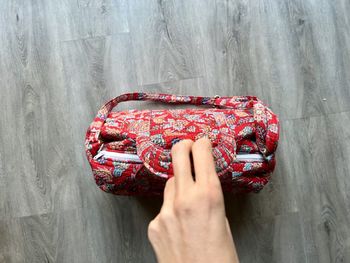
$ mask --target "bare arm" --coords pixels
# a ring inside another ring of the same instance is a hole
[[[174,174],[172,178],[168,179],[164,192],[164,200],[160,213],[150,223],[148,229],[148,237],[156,254],[159,263],[202,263],[211,262],[234,263],[239,262],[231,232],[225,213],[224,199],[219,179],[216,173],[214,161],[211,152],[211,143],[209,139],[205,138],[201,138],[195,142],[188,140],[181,141],[173,146],[172,151]],[[194,182],[191,171],[190,152],[192,152],[196,179]]]

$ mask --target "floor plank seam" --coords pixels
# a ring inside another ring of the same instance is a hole
[[[350,110],[344,110],[346,111],[332,112],[319,115],[313,115],[307,116],[296,118],[294,118],[280,119],[280,122],[285,122],[297,120],[307,120],[315,118],[326,117],[339,114],[346,113],[350,113]],[[271,106],[270,108],[272,109]]]
[[[138,85],[136,86],[140,87],[147,88],[147,86],[153,86],[153,87],[159,84],[163,85],[165,84],[169,84],[183,81],[190,80],[202,79],[205,77],[201,76],[194,76],[192,77],[184,78],[173,80],[160,82],[150,83]],[[191,95],[197,95],[195,94],[188,94]]]
[[[76,42],[84,40],[88,40],[101,39],[109,37],[117,36],[122,35],[130,35],[130,32],[120,32],[118,33],[102,35],[98,35],[89,37],[78,38],[74,39],[60,40],[57,42],[61,43],[65,43]]]

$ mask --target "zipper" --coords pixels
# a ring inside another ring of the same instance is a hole
[[[253,154],[238,152],[236,155],[236,159],[239,161],[259,161],[263,162],[265,159],[263,155],[261,154]]]
[[[130,161],[138,163],[143,163],[142,161],[137,154],[121,153],[102,150],[93,158],[96,160],[102,157],[107,158],[113,159],[115,161]],[[261,161],[261,162],[265,160],[262,154],[250,154],[239,152],[236,155],[236,160],[241,161],[247,161],[245,162],[252,161]]]
[[[103,150],[99,152],[94,158],[96,160],[102,157],[112,159],[116,161],[130,161],[139,163],[143,163],[141,159],[140,159],[138,155],[134,154],[122,153],[106,151],[107,150]]]

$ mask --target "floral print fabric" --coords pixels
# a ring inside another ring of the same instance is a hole
[[[279,124],[277,116],[257,98],[252,96],[216,97],[206,97],[184,96],[165,94],[129,93],[119,96],[106,103],[99,111],[87,131],[85,143],[87,157],[97,184],[101,189],[107,192],[122,195],[158,195],[162,194],[167,179],[173,176],[171,157],[171,148],[174,143],[187,138],[194,140],[206,135],[212,142],[214,158],[218,175],[224,192],[259,192],[269,180],[275,166],[275,156],[279,135]],[[120,102],[129,100],[151,100],[166,103],[202,105],[212,105],[213,108],[180,109],[160,110],[131,110],[116,112],[111,111]],[[137,154],[143,162],[123,161],[102,157],[97,159],[93,158],[100,150],[106,150],[110,152]],[[237,153],[261,154],[265,157],[263,161],[239,161],[236,157]]]

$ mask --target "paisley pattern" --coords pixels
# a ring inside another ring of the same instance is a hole
[[[186,138],[196,140],[205,135],[212,141],[214,158],[217,172],[224,192],[259,192],[269,180],[275,166],[275,154],[279,137],[279,124],[277,116],[257,98],[253,96],[215,97],[200,97],[165,94],[127,93],[114,98],[102,106],[87,131],[85,141],[85,148],[88,160],[91,166],[96,183],[103,191],[120,195],[162,195],[167,178],[173,177],[173,172],[171,160],[171,147],[176,143]],[[213,108],[157,110],[131,110],[116,112],[111,111],[118,103],[130,100],[149,100],[177,104],[212,105]],[[101,150],[105,150],[114,152],[138,154],[143,163],[117,161],[103,157],[96,159],[92,158]],[[264,155],[264,161],[240,161],[235,158],[236,152],[243,153],[260,153]]]

